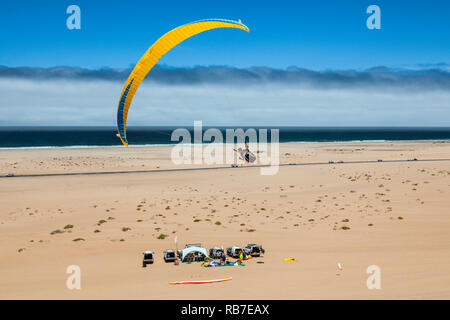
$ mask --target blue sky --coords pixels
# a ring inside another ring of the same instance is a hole
[[[153,69],[134,97],[128,119],[128,126],[162,125],[191,126],[194,120],[201,120],[207,126],[450,126],[450,1],[362,0],[237,1],[231,0],[129,1],[60,0],[48,1],[0,0],[0,125],[96,125],[115,126],[117,105],[129,70],[159,37],[179,25],[207,18],[241,19],[250,29],[250,34],[236,29],[218,29],[205,32],[186,40],[159,60],[166,68]],[[66,9],[71,3],[81,7],[81,30],[68,30],[66,26]],[[366,8],[373,3],[381,7],[381,30],[368,30]]]
[[[213,18],[241,19],[251,30],[250,34],[236,30],[227,29],[210,31],[189,39],[163,57],[160,63],[172,66],[223,65],[240,67],[263,66],[282,68],[293,65],[314,70],[337,69],[362,69],[380,65],[397,66],[445,62],[450,63],[450,1],[402,1],[398,0],[380,1],[319,0],[315,1],[204,1],[192,0],[170,1],[92,1],[70,0],[40,1],[2,0],[0,8],[0,64],[11,67],[20,66],[47,67],[64,65],[89,68],[110,67],[128,67],[135,64],[140,57],[157,38],[176,26],[200,19]],[[75,3],[81,7],[81,30],[67,30],[66,25],[66,7]],[[381,30],[368,30],[366,26],[366,9],[371,3],[381,7]]]

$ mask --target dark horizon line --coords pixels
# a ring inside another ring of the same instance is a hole
[[[405,126],[401,125],[397,126],[378,126],[374,125],[366,126],[338,126],[340,125],[332,126],[307,126],[285,125],[261,125],[243,126],[235,125],[229,126],[223,125],[219,126],[209,125],[202,125],[203,128],[224,128],[222,129],[231,128],[313,128],[311,129],[318,128],[377,128],[390,129],[403,128],[407,129],[424,128],[450,129],[450,126]],[[34,128],[38,129],[47,128],[56,128],[60,129],[67,128],[93,129],[97,128],[104,129],[117,129],[116,126],[99,125],[93,126],[85,125],[87,126],[70,125],[66,126],[60,125],[44,125],[40,126],[32,125],[0,125],[0,129],[9,128]],[[189,125],[185,126],[181,125],[154,125],[152,126],[127,126],[127,129],[158,128],[172,128],[189,127],[193,127],[193,125]]]

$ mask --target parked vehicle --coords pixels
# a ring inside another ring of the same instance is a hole
[[[239,258],[240,252],[243,251],[241,247],[235,246],[233,246],[226,249],[226,251],[227,255],[233,258]]]
[[[164,251],[164,259],[166,263],[169,262],[174,262],[176,259],[175,251],[170,249]]]
[[[146,267],[148,263],[149,264],[153,264],[154,262],[154,255],[152,251],[144,251],[143,254],[143,267]]]
[[[7,176],[5,177],[14,177],[14,173],[9,173],[5,175]]]
[[[331,160],[327,162],[330,164],[334,164],[334,161]]]
[[[344,163],[344,161],[342,160],[340,160],[336,163]]]
[[[263,249],[261,245],[255,244],[247,244],[247,245],[244,249],[244,250],[247,254],[255,257],[259,257],[260,255],[265,253],[265,250]]]
[[[419,159],[415,158],[409,158],[408,161],[416,161]]]
[[[220,259],[222,255],[223,252],[224,254],[224,250],[222,248],[218,247],[214,247],[209,250],[209,257],[213,259]]]
[[[383,162],[383,160],[381,159],[376,160],[379,162]]]

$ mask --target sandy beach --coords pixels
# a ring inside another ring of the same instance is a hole
[[[450,299],[450,162],[417,162],[346,164],[345,161],[403,159],[414,158],[423,159],[450,158],[450,141],[410,142],[290,143],[280,145],[281,163],[324,162],[331,160],[345,162],[310,166],[284,166],[274,176],[262,176],[258,168],[229,168],[217,170],[44,177],[0,178],[0,299]],[[178,168],[170,160],[171,147],[132,147],[128,148],[90,148],[18,149],[0,150],[0,175],[12,172],[17,175],[26,174],[165,169]],[[241,267],[204,268],[198,263],[174,265],[163,261],[163,249],[173,249],[176,235],[181,249],[187,243],[201,243],[205,248],[260,243],[266,250],[264,257],[254,258]],[[81,269],[81,290],[68,290],[66,268],[77,264]],[[372,265],[379,266],[381,271],[381,290],[368,290],[366,269]],[[168,281],[213,279],[232,276],[233,281],[204,285],[171,286]],[[156,262],[142,269],[142,253],[145,249],[155,251]],[[286,262],[283,258],[296,258],[298,262]]]

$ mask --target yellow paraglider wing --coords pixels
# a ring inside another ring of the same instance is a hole
[[[136,91],[142,81],[160,58],[174,47],[186,39],[204,31],[219,28],[237,28],[249,32],[249,28],[242,23],[230,20],[214,19],[203,20],[187,24],[176,28],[165,34],[154,43],[141,58],[136,65],[129,76],[124,86],[119,102],[117,116],[117,123],[118,135],[124,145],[128,146],[126,134],[126,128],[127,116],[131,102]]]

